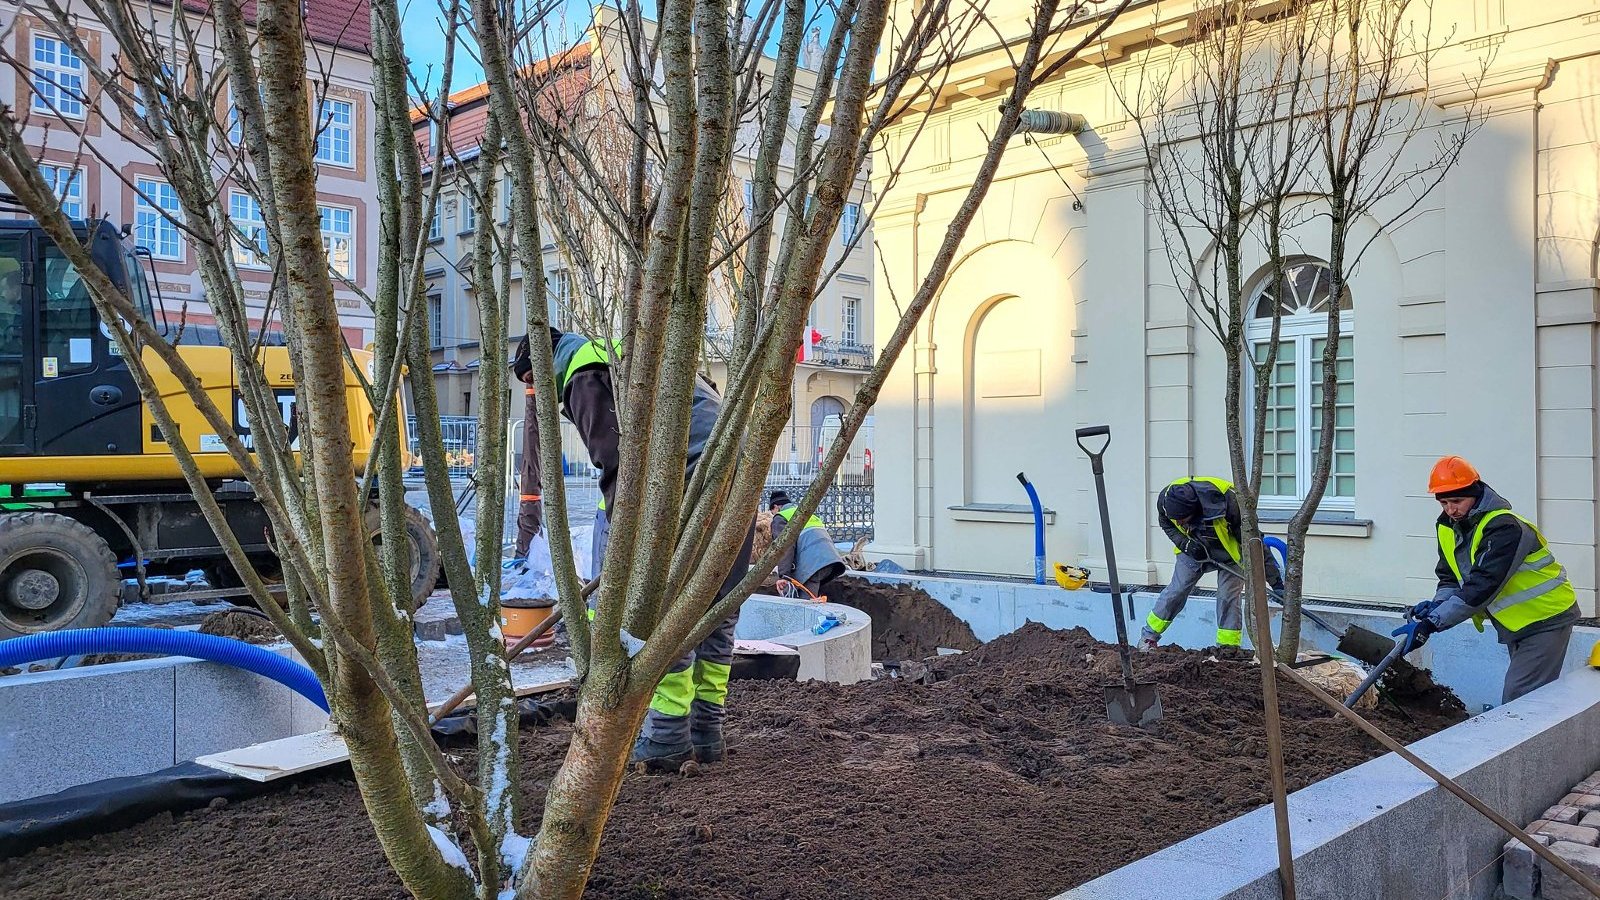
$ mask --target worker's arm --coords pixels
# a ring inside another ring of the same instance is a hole
[[[1224,493],[1225,515],[1225,520],[1232,534],[1236,535],[1240,534],[1242,527],[1242,522],[1236,490],[1230,489]]]
[[[776,562],[775,569],[780,577],[791,577],[794,573],[796,561],[796,547],[791,547],[780,555]],[[787,521],[778,516],[774,515],[771,522],[771,536],[774,543],[778,541]]]
[[[1164,488],[1158,497],[1157,506],[1157,517],[1161,528],[1175,547],[1184,548],[1189,539],[1187,535],[1180,531],[1173,522],[1160,512],[1161,508],[1161,500],[1165,495],[1168,489]]]
[[[1485,527],[1475,561],[1460,583],[1429,615],[1440,630],[1451,627],[1484,610],[1486,606],[1498,593],[1530,550],[1525,548],[1531,534],[1517,518],[1505,514],[1493,520]]]
[[[569,381],[564,400],[568,418],[572,421],[588,452],[593,465],[600,470],[600,487],[608,511],[616,511],[614,492],[620,461],[620,433],[616,415],[610,368],[597,367],[577,371]]]

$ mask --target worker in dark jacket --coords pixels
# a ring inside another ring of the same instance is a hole
[[[1511,505],[1481,480],[1478,470],[1460,456],[1447,456],[1435,463],[1428,486],[1443,510],[1435,523],[1439,546],[1436,570],[1439,585],[1434,598],[1409,608],[1408,622],[1394,633],[1411,635],[1408,650],[1421,647],[1432,633],[1449,629],[1470,618],[1481,632],[1485,620],[1492,621],[1500,642],[1506,646],[1511,661],[1503,684],[1502,702],[1509,702],[1555,680],[1560,674],[1574,623],[1580,616],[1574,590],[1536,525],[1511,510]]]
[[[523,384],[525,401],[522,453],[519,471],[519,500],[515,554],[516,558],[526,558],[532,538],[543,530],[542,513],[542,486],[539,450],[539,432],[528,338],[525,334],[519,344],[511,364],[514,376]]]
[[[1239,541],[1240,519],[1237,496],[1231,483],[1221,478],[1196,476],[1177,479],[1160,492],[1157,503],[1159,524],[1174,545],[1177,556],[1173,576],[1159,596],[1142,632],[1140,650],[1147,651],[1156,648],[1161,636],[1184,607],[1203,574],[1217,572],[1216,644],[1221,647],[1239,647],[1242,640],[1241,598],[1243,593],[1242,554]],[[1276,566],[1269,556],[1265,562],[1268,584],[1278,589],[1283,585]]]
[[[724,757],[723,721],[734,648],[736,613],[676,662],[656,687],[645,722],[629,760],[653,771],[674,771],[690,759],[717,763]],[[616,509],[615,487],[620,464],[620,438],[610,364],[622,350],[617,342],[610,346],[551,328],[557,391],[565,415],[574,425],[599,473],[604,514]],[[692,402],[687,461],[690,474],[704,450],[720,408],[721,398],[705,379],[697,377]],[[717,594],[718,600],[727,594],[748,571],[754,523]],[[604,559],[603,538],[596,559]]]
[[[847,567],[822,519],[812,514],[805,524],[794,546],[784,553],[777,562],[776,571],[780,577],[792,579],[813,595],[821,594],[826,584],[844,573]],[[798,509],[786,491],[773,491],[768,506],[773,513],[770,536],[775,543]]]

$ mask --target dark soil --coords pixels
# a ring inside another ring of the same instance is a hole
[[[627,776],[586,897],[608,900],[790,900],[1048,897],[1268,802],[1258,667],[1169,647],[1138,658],[1138,677],[1159,682],[1166,718],[1150,732],[1107,724],[1102,688],[1117,672],[1116,654],[1080,629],[1063,632],[1032,624],[973,651],[932,663],[933,684],[888,680],[845,686],[812,682],[736,682],[730,703],[730,759],[695,778]],[[329,777],[297,789],[212,810],[152,820],[120,832],[40,850],[0,864],[0,893],[10,899],[136,896],[144,900],[311,900],[397,900],[405,894],[383,860],[355,789],[346,777]],[[1293,790],[1381,754],[1381,748],[1293,685],[1280,681],[1288,781]],[[558,724],[523,734],[523,833],[534,832],[547,783],[570,734]],[[1413,741],[1461,719],[1415,710],[1410,721],[1382,707],[1369,717],[1401,741]]]
[[[979,643],[969,626],[924,591],[907,584],[874,582],[849,576],[836,579],[827,584],[826,593],[829,601],[859,609],[872,618],[872,659],[882,661],[918,660],[936,655],[941,647],[965,651],[978,647]]]
[[[282,636],[274,625],[264,617],[255,613],[236,609],[211,613],[202,620],[198,629],[201,633],[241,640],[254,644],[270,644],[283,640]]]

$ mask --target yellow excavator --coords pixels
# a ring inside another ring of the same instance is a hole
[[[238,578],[203,516],[77,271],[50,238],[31,220],[0,221],[0,637],[108,624],[122,602],[217,599],[240,595]],[[171,338],[220,409],[231,410],[234,430],[248,441],[250,424],[236,390],[231,350],[205,326],[169,327],[159,293],[152,294],[145,270],[148,254],[132,246],[126,233],[103,220],[78,224],[96,265],[133,298],[141,313]],[[277,570],[266,516],[220,440],[170,372],[149,350],[144,358],[238,539],[259,571],[270,576]],[[413,607],[426,600],[440,571],[436,538],[425,516],[408,508],[407,537],[411,551]],[[377,427],[374,411],[354,371],[346,371],[346,385],[356,466],[365,465]],[[294,439],[294,387],[287,352],[282,346],[262,346],[258,356]],[[368,514],[370,534],[377,540],[378,520],[375,502]],[[369,365],[370,353],[355,352],[357,365]],[[151,584],[194,589],[153,592]],[[403,404],[395,427],[403,429]]]

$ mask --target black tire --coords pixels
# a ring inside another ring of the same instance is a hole
[[[0,514],[0,639],[72,628],[100,627],[109,623],[118,608],[121,584],[115,557],[104,539],[89,527],[72,518],[54,513],[33,511]]]
[[[406,535],[410,551],[411,594],[409,612],[413,612],[427,601],[440,577],[441,562],[436,533],[428,519],[417,509],[407,506],[405,514]],[[376,545],[381,542],[381,518],[377,506],[368,508],[367,521],[370,536]]]

